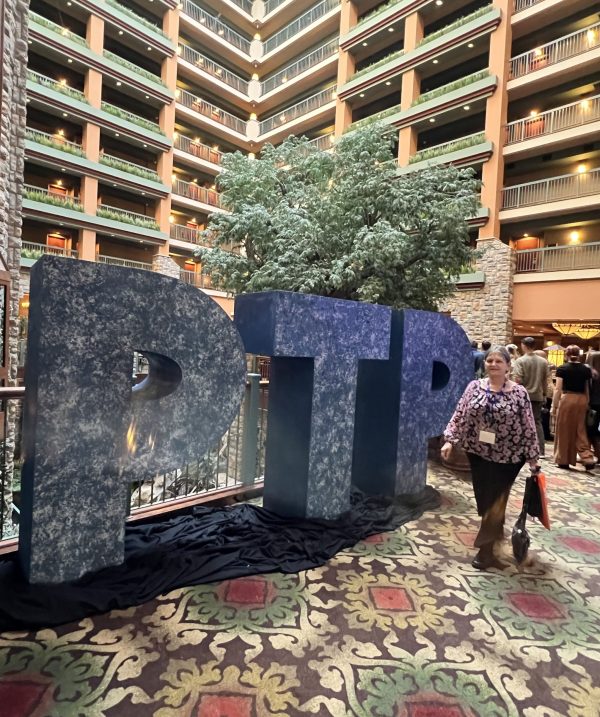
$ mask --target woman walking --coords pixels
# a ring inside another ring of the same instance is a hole
[[[592,371],[592,379],[590,389],[589,407],[596,413],[592,423],[587,426],[588,432],[588,436],[591,442],[593,450],[596,456],[596,460],[600,463],[600,351],[589,351],[587,359],[587,363]]]
[[[592,372],[590,368],[580,362],[580,348],[576,345],[569,345],[566,350],[566,363],[556,369],[556,381],[551,413],[555,420],[555,436],[554,459],[559,468],[566,469],[577,463],[577,453],[586,470],[593,470],[594,463],[585,423]]]
[[[508,378],[510,367],[510,355],[504,346],[493,346],[486,356],[485,362],[488,378],[476,380],[469,383],[444,433],[446,441],[442,448],[442,456],[447,460],[453,445],[458,444],[466,451],[471,466],[472,480],[478,513],[482,519],[475,545],[479,550],[471,565],[478,569],[503,566],[494,556],[495,543],[502,540],[506,507],[512,484],[526,461],[533,469],[538,467],[539,445],[530,400],[526,389]]]

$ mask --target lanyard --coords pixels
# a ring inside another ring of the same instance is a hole
[[[493,424],[494,421],[494,411],[496,406],[501,399],[504,395],[504,388],[506,384],[506,379],[504,382],[499,392],[494,393],[490,390],[489,379],[486,388],[486,406],[485,411],[486,415]]]

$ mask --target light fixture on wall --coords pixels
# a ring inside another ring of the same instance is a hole
[[[569,234],[569,239],[570,243],[578,243],[580,239],[580,235],[581,236],[579,231],[571,231]]]
[[[600,324],[572,323],[552,323],[553,328],[561,334],[567,336],[577,336],[584,340],[588,340],[600,334]]]

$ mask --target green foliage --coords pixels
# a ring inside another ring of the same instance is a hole
[[[111,167],[118,170],[157,182],[160,181],[157,172],[151,169],[147,169],[126,161],[115,157],[104,155],[100,157],[100,163]]]
[[[449,93],[455,90],[471,84],[490,76],[489,70],[485,69],[454,81],[446,84],[428,92],[421,94],[418,98],[414,100],[411,106],[417,105],[435,98]]]
[[[224,171],[217,179],[226,213],[213,214],[203,236],[215,247],[194,250],[215,287],[238,293],[272,290],[286,290],[402,307],[433,309],[454,290],[454,281],[471,257],[466,219],[477,212],[479,186],[471,171],[447,166],[436,167],[398,176],[392,150],[392,138],[384,135],[382,126],[371,126],[341,137],[330,152],[321,152],[304,139],[291,137],[277,147],[265,145],[260,159],[253,160],[238,152],[225,155],[223,162]]]
[[[106,102],[102,102],[101,108],[108,113],[138,125],[149,129],[160,134],[165,134],[157,123],[122,109],[116,106]]]
[[[115,0],[106,0],[107,4],[117,9],[121,12],[127,15],[140,24],[164,37],[168,38],[168,36],[161,28],[119,2]]]
[[[29,259],[36,259],[40,258],[43,254],[43,249],[38,249],[40,250],[28,248],[21,248],[21,257]]]
[[[63,207],[71,210],[83,212],[83,208],[80,203],[76,203],[72,199],[59,195],[54,195],[47,193],[42,190],[38,191],[34,189],[26,188],[24,192],[24,197],[29,200],[41,202],[55,206]]]
[[[401,111],[401,105],[398,104],[369,116],[352,123],[349,127],[347,131],[354,131],[362,127],[365,127],[378,122]]]
[[[409,159],[409,164],[416,163],[461,150],[485,142],[485,134],[482,132],[467,137],[419,151]]]
[[[155,230],[159,230],[159,226],[152,216],[147,218],[140,216],[136,216],[125,211],[121,212],[116,209],[112,210],[104,207],[98,207],[97,212],[97,216],[111,220],[117,221]]]
[[[439,38],[477,18],[486,14],[493,9],[493,5],[490,4],[476,10],[469,14],[459,18],[453,22],[445,26],[425,37],[419,42],[418,47],[420,47],[434,40]]]
[[[74,155],[83,157],[85,155],[82,147],[71,142],[63,142],[48,135],[28,128],[26,131],[26,139],[42,145],[54,148]]]
[[[375,69],[384,65],[400,57],[404,54],[404,50],[400,50],[396,51],[389,54],[380,60],[364,67],[355,73],[350,80],[351,81],[370,72]]]

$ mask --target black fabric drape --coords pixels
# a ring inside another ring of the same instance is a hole
[[[125,532],[125,563],[88,574],[76,581],[52,585],[30,585],[24,579],[15,561],[0,562],[0,631],[35,629],[75,621],[87,616],[141,604],[175,588],[268,572],[292,573],[322,565],[339,551],[370,535],[392,530],[440,504],[439,493],[427,486],[421,493],[389,499],[353,493],[349,513],[334,521],[284,518],[255,505],[244,504],[223,508],[196,507],[190,515],[179,516],[163,522],[128,526]]]

